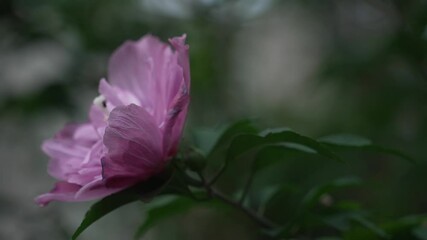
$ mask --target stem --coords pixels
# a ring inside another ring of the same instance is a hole
[[[253,177],[255,173],[254,165],[256,164],[252,163],[251,171],[250,172],[242,193],[239,201],[239,205],[243,205],[244,201],[246,197],[249,192],[250,188],[252,184]]]
[[[274,228],[275,224],[259,215],[255,212],[250,209],[244,207],[238,203],[230,199],[218,191],[212,190],[211,195],[214,198],[216,198],[220,200],[238,210],[243,213],[251,219],[262,227],[267,228]]]
[[[236,202],[221,193],[217,191],[211,187],[210,182],[207,182],[203,175],[198,171],[197,173],[199,176],[201,180],[204,185],[209,197],[218,199],[236,209],[243,213],[251,219],[262,227],[265,228],[274,228],[275,224],[270,221],[259,215],[254,211],[252,209],[246,208],[239,202]]]
[[[208,182],[207,183],[208,186],[212,186],[219,178],[225,170],[228,165],[227,160],[221,167],[213,178]]]

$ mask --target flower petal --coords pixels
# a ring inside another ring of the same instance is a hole
[[[110,114],[108,127],[106,129],[104,137],[104,144],[108,150],[108,154],[102,159],[103,171],[103,177],[107,182],[109,187],[116,184],[120,185],[130,185],[138,181],[146,179],[152,176],[164,167],[164,156],[162,146],[162,137],[159,129],[154,121],[153,117],[142,108],[133,104],[132,105],[117,107]]]
[[[189,52],[189,46],[185,43],[186,39],[186,34],[183,34],[182,36],[169,39],[169,41],[178,53],[178,63],[183,69],[183,70],[185,85],[189,92],[190,84],[190,73]]]
[[[163,141],[164,149],[168,157],[171,157],[175,155],[180,141],[187,114],[189,101],[190,98],[188,92],[182,91],[180,95],[177,96],[172,105],[172,107],[169,111],[163,131],[164,136]]]
[[[101,178],[99,178],[87,184],[83,187],[77,184],[70,183],[62,181],[56,183],[54,188],[48,193],[43,194],[37,197],[34,201],[40,206],[45,206],[52,201],[64,201],[71,202],[86,201],[95,199],[102,198],[123,189],[119,188],[106,188],[104,183]]]
[[[183,72],[182,73],[183,78],[180,82],[179,87],[175,91],[173,96],[174,96],[170,102],[170,106],[168,106],[168,114],[165,122],[164,131],[164,144],[165,150],[170,157],[176,154],[178,145],[181,137],[186,118],[190,98],[189,94],[190,86],[190,79],[189,58],[188,53],[189,47],[185,43],[186,36],[185,34],[180,37],[176,37],[169,40],[172,45],[175,49],[177,53],[178,60],[177,61]]]
[[[179,56],[178,52],[173,52],[170,46],[162,42],[158,38],[148,35],[135,42],[131,41],[125,42],[112,56],[109,63],[109,80],[112,86],[116,86],[126,93],[129,93],[137,98],[139,102],[135,101],[124,103],[124,105],[134,103],[144,108],[147,112],[153,116],[158,126],[164,123],[171,103],[180,90],[181,84],[184,79],[184,69],[179,63]],[[178,48],[180,40],[176,39]],[[186,68],[189,68],[187,63]]]
[[[159,93],[151,91],[155,89],[156,79],[153,78],[152,73],[157,62],[164,52],[169,50],[171,55],[171,51],[167,45],[151,35],[147,35],[136,42],[132,41],[125,42],[118,50],[114,52],[110,60],[108,70],[108,76],[111,84],[134,94],[140,101],[142,106],[146,108],[147,111],[151,112],[154,108],[153,104],[154,96]]]
[[[55,200],[62,201],[76,201],[74,195],[75,197],[75,193],[82,187],[76,184],[72,184],[65,182],[57,182],[52,190],[48,193],[43,194],[37,197],[35,200],[36,203],[41,206],[45,206],[50,202]]]
[[[67,180],[68,176],[79,169],[83,159],[90,153],[92,146],[96,141],[97,136],[93,127],[89,124],[68,124],[53,138],[45,141],[42,146],[42,149],[50,158],[48,169],[49,174],[60,180]]]
[[[123,189],[123,187],[119,188],[114,188],[106,187],[105,183],[101,177],[99,177],[99,178],[92,181],[82,187],[76,192],[75,197],[77,199],[92,199],[101,198],[107,196],[111,194],[119,191]]]
[[[103,95],[106,99],[109,102],[113,105],[115,106],[119,106],[124,104],[121,100],[118,95],[119,95],[118,90],[116,89],[108,83],[105,79],[101,79],[100,83],[99,84],[99,93]]]

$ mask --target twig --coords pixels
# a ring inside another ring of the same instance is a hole
[[[252,165],[251,170],[245,185],[239,201],[239,205],[243,205],[244,201],[246,197],[249,192],[251,185],[252,185],[253,177],[255,173],[254,163],[252,163]]]
[[[197,173],[205,187],[206,190],[208,194],[211,198],[216,198],[238,210],[243,213],[251,219],[262,227],[265,228],[272,228],[276,227],[276,225],[267,219],[259,215],[254,211],[252,209],[246,208],[239,202],[236,202],[219,192],[212,188],[210,184],[212,182],[207,182],[202,173],[198,171]]]
[[[226,160],[224,163],[212,179],[209,181],[207,183],[208,186],[212,186],[219,178],[225,170],[227,168],[228,164],[228,163]]]
[[[224,195],[218,191],[212,190],[212,197],[222,200],[225,203],[229,205],[243,213],[251,219],[262,227],[265,228],[274,228],[275,224],[259,215],[255,212],[250,209],[244,207],[237,202],[235,202]]]

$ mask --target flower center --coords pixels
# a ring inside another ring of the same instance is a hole
[[[107,103],[105,97],[102,95],[100,95],[93,100],[93,104],[103,111],[105,118],[107,119],[109,115],[109,112],[107,108]]]

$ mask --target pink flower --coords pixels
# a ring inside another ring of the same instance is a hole
[[[152,36],[148,35],[135,42],[131,41],[125,42],[119,49],[115,51],[110,59],[108,69],[108,82],[104,79],[100,80],[99,88],[100,96],[95,99],[89,114],[90,121],[82,124],[68,125],[52,138],[44,142],[42,149],[50,158],[48,173],[58,180],[53,190],[36,198],[37,203],[43,206],[54,200],[65,201],[82,201],[101,198],[131,186],[136,183],[147,179],[163,170],[167,163],[176,153],[186,117],[189,100],[190,77],[188,51],[188,45],[184,45],[186,36],[176,37],[169,40],[174,49]]]

